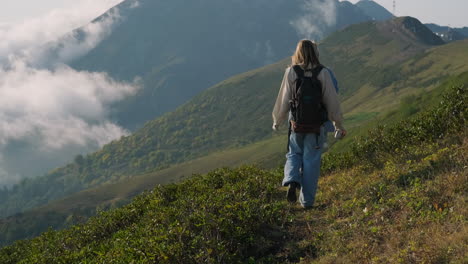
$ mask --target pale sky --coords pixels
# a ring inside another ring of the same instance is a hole
[[[53,12],[60,12],[63,10],[76,10],[80,9],[82,10],[87,7],[94,10],[96,6],[110,8],[117,2],[121,2],[118,0],[0,0],[0,24],[14,24],[23,22],[32,19],[49,15]]]
[[[468,0],[397,0],[397,16],[404,16],[408,15],[416,17],[425,23],[436,23],[442,25],[449,25],[453,27],[457,27],[468,26]],[[16,23],[39,16],[44,15],[54,9],[61,8],[73,8],[80,3],[89,0],[0,0],[0,23]],[[392,12],[393,0],[374,0]],[[97,2],[104,2],[107,0],[93,0]],[[355,3],[360,0],[350,0],[350,2]]]
[[[7,23],[13,23],[20,22],[25,19],[32,18],[39,16],[44,15],[49,12],[53,9],[58,8],[62,8],[73,7],[73,3],[79,1],[75,0],[43,0],[39,1],[35,0],[0,0],[0,22]]]

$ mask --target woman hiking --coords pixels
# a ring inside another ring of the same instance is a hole
[[[343,126],[343,118],[332,75],[330,71],[320,64],[317,45],[313,41],[301,39],[292,58],[292,65],[286,69],[273,112],[273,129],[277,130],[288,118],[290,128],[287,158],[284,170],[283,186],[289,186],[287,194],[288,201],[293,202],[297,201],[296,189],[300,189],[299,200],[303,208],[311,208],[314,203],[320,171],[321,157],[323,145],[326,139],[326,132],[324,125],[327,120],[331,120],[335,128],[337,137],[344,137],[347,133]]]

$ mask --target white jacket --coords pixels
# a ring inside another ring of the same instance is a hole
[[[292,92],[295,87],[297,76],[292,67],[288,67],[285,72],[284,76],[272,114],[273,118],[273,127],[281,126],[287,119],[290,111],[290,101],[292,98]],[[331,77],[329,71],[324,68],[317,77],[322,84],[322,92],[323,96],[322,100],[328,112],[328,117],[333,123],[336,129],[340,130],[344,130],[343,123],[343,116],[341,110],[340,103]],[[306,75],[311,76],[311,72],[306,72]]]

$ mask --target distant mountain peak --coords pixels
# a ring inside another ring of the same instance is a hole
[[[390,19],[394,17],[394,15],[385,8],[377,3],[371,0],[362,0],[355,4],[359,9],[360,9],[368,16],[374,20],[381,21]]]
[[[417,19],[416,18],[407,16],[408,17],[399,17],[394,19],[388,22],[392,24],[393,30],[396,30],[406,34],[406,35],[411,37],[415,40],[423,44],[432,46],[435,45],[441,45],[445,44],[445,42]]]

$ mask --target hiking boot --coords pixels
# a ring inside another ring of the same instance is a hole
[[[289,187],[287,193],[287,200],[292,203],[295,203],[297,200],[296,190],[299,186],[299,184],[295,182],[291,182],[289,185]]]

